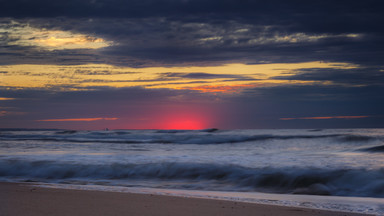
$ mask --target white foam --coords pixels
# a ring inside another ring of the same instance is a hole
[[[330,196],[299,195],[283,194],[276,194],[253,192],[234,192],[212,191],[184,190],[147,188],[135,187],[108,186],[90,185],[77,185],[55,184],[39,184],[34,186],[53,188],[85,190],[105,191],[112,192],[132,193],[143,194],[150,194],[172,196],[192,198],[198,198],[224,200],[242,202],[273,205],[295,207],[347,212],[378,215],[384,215],[384,198],[354,197]]]

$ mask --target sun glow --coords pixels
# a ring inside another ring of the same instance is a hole
[[[185,119],[182,119],[178,120],[173,120],[168,122],[163,129],[168,129],[185,130],[194,130],[203,129],[205,128],[202,123],[197,120],[191,119],[192,120]]]
[[[158,122],[161,123],[156,127],[160,129],[189,130],[196,130],[208,128],[211,116],[207,111],[202,110],[197,107],[193,108],[195,109],[187,108],[179,110],[175,110],[167,112]]]

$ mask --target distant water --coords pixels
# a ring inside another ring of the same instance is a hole
[[[273,130],[216,130],[212,129],[195,131],[165,130],[121,130],[99,131],[49,130],[11,130],[1,129],[0,134],[0,180],[4,181],[57,183],[72,185],[95,185],[154,188],[159,189],[175,189],[209,191],[260,192],[284,194],[300,194],[384,198],[384,129]]]

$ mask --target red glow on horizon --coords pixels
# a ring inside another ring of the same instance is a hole
[[[160,129],[166,129],[183,130],[196,130],[203,129],[205,128],[203,123],[196,120],[173,120],[168,122],[163,126],[165,127]]]
[[[176,113],[172,113],[165,115],[164,115],[162,119],[158,125],[158,129],[175,130],[196,130],[203,129],[207,128],[209,120],[208,119],[203,113],[196,111],[198,112],[193,112],[189,110],[184,110],[181,112]]]

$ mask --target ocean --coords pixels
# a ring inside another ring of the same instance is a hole
[[[27,182],[48,187],[53,187],[161,194],[234,200],[263,203],[347,211],[384,215],[384,129],[322,129],[306,130],[302,129],[288,130],[277,129],[265,130],[219,130],[215,129],[197,130],[120,130],[98,131],[12,129],[0,129],[0,181],[13,182]]]

